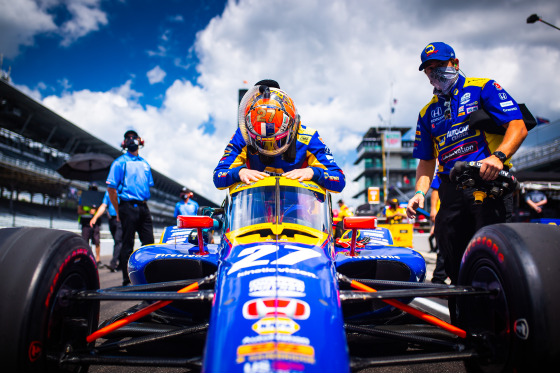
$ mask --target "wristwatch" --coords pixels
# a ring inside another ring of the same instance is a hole
[[[499,151],[496,151],[492,154],[495,156],[504,164],[507,158],[507,157],[503,152]]]

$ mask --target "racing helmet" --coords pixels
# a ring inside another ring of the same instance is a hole
[[[239,126],[245,141],[247,145],[252,147],[261,154],[270,157],[281,155],[286,151],[297,136],[300,120],[295,106],[291,98],[282,90],[278,88],[264,85],[255,86],[246,93],[243,98],[239,107]]]

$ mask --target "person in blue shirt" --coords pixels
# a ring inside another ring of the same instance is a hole
[[[117,271],[120,267],[119,257],[122,244],[122,229],[121,222],[117,221],[117,216],[116,211],[110,200],[108,191],[106,191],[104,195],[103,200],[96,213],[90,221],[90,226],[92,227],[96,224],[98,219],[106,212],[109,218],[109,228],[114,241],[113,255],[108,268],[111,272]]]
[[[513,208],[512,193],[495,199],[486,199],[483,204],[474,205],[473,188],[457,190],[455,184],[450,181],[449,172],[457,161],[477,161],[481,163],[480,175],[483,180],[495,180],[500,171],[511,167],[510,159],[528,134],[518,103],[493,79],[465,77],[459,74],[459,62],[452,47],[441,42],[427,44],[422,52],[419,70],[424,72],[434,88],[432,100],[419,112],[413,156],[419,159],[417,170],[416,194],[409,200],[407,211],[408,218],[415,218],[417,207],[424,208],[425,194],[429,191],[437,160],[438,164],[437,174],[442,181],[438,190],[441,202],[440,209],[436,217],[435,234],[439,248],[444,252],[446,272],[453,284],[457,284],[461,258],[471,238],[478,229],[489,224],[505,222],[511,219]],[[505,129],[504,136],[490,129],[471,129],[469,119],[474,111],[482,108],[488,112],[497,129],[501,127]],[[453,309],[450,316],[454,322],[455,318]]]
[[[147,202],[150,197],[150,189],[154,184],[150,166],[146,160],[139,156],[138,151],[139,147],[145,143],[134,130],[130,130],[124,133],[124,139],[120,146],[127,152],[115,160],[112,164],[106,182],[111,203],[115,208],[117,220],[121,222],[122,228],[122,244],[120,256],[120,262],[123,275],[123,286],[130,283],[127,266],[128,260],[133,251],[135,235],[137,231],[142,245],[154,244],[153,225],[151,215]]]
[[[180,194],[180,201],[176,203],[175,208],[174,214],[175,218],[180,215],[192,216],[197,215],[199,206],[197,202],[192,199],[194,194],[191,190],[184,186]]]
[[[225,189],[238,182],[250,183],[268,177],[270,173],[301,181],[310,180],[333,192],[341,192],[345,186],[345,176],[335,161],[330,149],[325,145],[317,131],[301,124],[300,117],[292,100],[279,86],[277,82],[272,80],[264,80],[259,82],[244,95],[239,107],[238,128],[226,148],[222,157],[214,171],[213,180],[217,189]]]

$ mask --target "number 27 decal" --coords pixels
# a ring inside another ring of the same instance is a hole
[[[292,249],[296,252],[292,252],[272,261],[262,258],[270,254],[278,251],[279,246],[275,245],[260,245],[242,250],[237,257],[244,257],[244,258],[234,263],[228,273],[228,275],[242,269],[255,266],[276,265],[292,265],[313,258],[321,256],[318,252],[310,248],[304,248],[287,245],[283,247],[286,249]]]
[[[272,122],[275,115],[276,111],[275,109],[269,109],[259,108],[257,111],[257,116],[256,121],[259,122],[266,122],[268,123]]]

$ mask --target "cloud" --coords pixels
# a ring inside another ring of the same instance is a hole
[[[432,90],[425,76],[418,71],[421,50],[431,41],[446,41],[455,48],[462,70],[469,76],[494,78],[520,102],[525,102],[534,114],[553,119],[560,118],[560,104],[555,89],[560,86],[560,75],[556,74],[556,67],[560,65],[557,31],[543,24],[526,25],[525,18],[535,12],[554,24],[560,24],[560,3],[556,1],[482,1],[456,2],[431,0],[419,2],[405,0],[365,2],[361,0],[334,1],[306,0],[261,1],[255,0],[229,0],[224,12],[197,33],[195,46],[184,46],[198,56],[197,80],[166,79],[167,88],[160,108],[140,106],[137,99],[142,93],[133,91],[131,81],[106,92],[76,91],[45,98],[44,102],[65,117],[116,147],[127,127],[135,127],[146,140],[146,146],[141,152],[155,169],[177,180],[218,203],[225,195],[213,187],[212,172],[236,126],[238,89],[264,78],[275,78],[293,98],[305,124],[318,130],[347,176],[347,188],[339,197],[355,207],[365,201],[350,198],[364,188],[363,180],[352,182],[362,170],[360,165],[354,165],[356,148],[368,128],[380,124],[379,116],[397,126],[415,127],[419,110],[430,100]],[[216,130],[213,134],[205,133],[202,125],[211,121]],[[389,114],[393,97],[398,99],[394,115]],[[152,83],[160,81],[155,73]]]
[[[100,0],[19,0],[15,1],[9,0],[0,0],[0,50],[7,58],[14,58],[19,54],[22,46],[33,46],[35,37],[41,34],[62,36],[61,45],[68,46],[78,39],[94,31],[98,31],[99,27],[108,23],[107,16],[100,8]],[[64,11],[69,13],[69,17],[59,25],[55,22],[59,13]]]
[[[7,58],[12,58],[18,55],[22,46],[33,46],[35,34],[46,33],[55,31],[57,27],[54,22],[53,17],[40,8],[36,1],[30,0],[21,0],[17,1],[7,0],[0,0],[0,30],[0,50]]]
[[[107,16],[100,8],[101,0],[73,0],[66,2],[67,10],[71,15],[70,19],[62,24],[60,28],[60,32],[63,37],[61,45],[68,46],[76,40],[90,33],[90,32],[99,30],[99,27],[108,23]]]
[[[163,82],[164,79],[167,74],[166,73],[159,65],[147,72],[147,76],[150,83],[151,84],[159,83]]]

